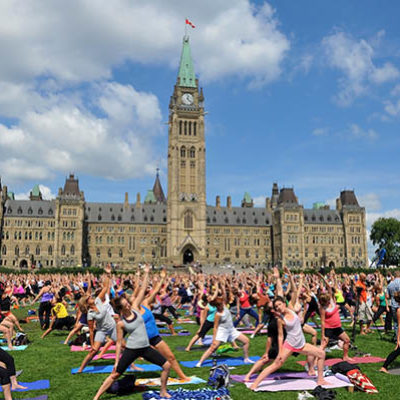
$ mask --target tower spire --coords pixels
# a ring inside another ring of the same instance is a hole
[[[185,34],[183,41],[178,78],[178,86],[185,87],[191,87],[196,88],[196,79],[191,55],[191,51],[189,41],[189,35]]]

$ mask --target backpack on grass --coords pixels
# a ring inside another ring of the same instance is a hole
[[[210,370],[210,375],[207,383],[212,387],[215,389],[218,389],[222,387],[228,387],[230,380],[230,372],[228,367],[226,364],[222,364],[212,367]]]

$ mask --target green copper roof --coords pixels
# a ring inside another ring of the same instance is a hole
[[[16,200],[15,199],[14,193],[10,191],[9,193],[8,191],[8,198],[12,200]]]
[[[39,185],[36,184],[33,188],[32,191],[32,195],[35,196],[40,196],[40,190]]]
[[[157,202],[154,194],[153,190],[148,190],[147,194],[145,198],[144,203],[155,203]]]
[[[317,202],[313,203],[313,209],[316,209],[317,210],[322,208],[326,205],[322,202]]]
[[[243,200],[246,203],[251,203],[252,201],[250,194],[247,192],[245,192]]]
[[[191,52],[189,42],[189,37],[185,36],[183,40],[183,44],[181,56],[180,65],[178,76],[179,80],[179,86],[184,87],[191,87],[196,88],[196,79],[192,60],[191,56]]]

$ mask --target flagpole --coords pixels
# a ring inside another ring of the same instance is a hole
[[[187,17],[185,20],[185,37],[189,36],[188,35],[187,29],[188,25],[186,22],[187,21]]]

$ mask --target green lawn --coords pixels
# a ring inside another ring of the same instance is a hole
[[[92,398],[106,375],[96,374],[71,375],[70,371],[72,367],[79,367],[85,353],[81,352],[71,352],[68,346],[60,344],[67,332],[53,332],[44,340],[40,339],[41,331],[37,322],[32,322],[24,325],[29,338],[32,342],[26,351],[12,351],[16,364],[17,370],[24,369],[21,381],[32,381],[42,379],[50,379],[51,389],[42,392],[36,391],[28,393],[15,393],[14,399],[34,397],[40,394],[48,394],[51,400],[87,400]],[[363,364],[362,368],[379,390],[379,394],[374,396],[375,399],[389,399],[400,398],[400,377],[382,374],[377,371],[382,364]],[[357,336],[356,343],[360,350],[370,353],[375,356],[385,357],[393,349],[394,345],[388,341],[379,339],[379,334],[376,332],[365,337]],[[297,393],[293,392],[267,393],[254,393],[248,390],[243,384],[236,383],[230,388],[232,399],[244,399],[267,398],[274,400],[297,399]],[[176,346],[184,346],[191,337],[187,336],[183,337],[169,337],[165,338],[179,360],[191,360],[198,359],[202,353],[196,351],[189,353],[175,351]],[[265,336],[259,336],[251,341],[250,355],[262,355],[265,345]],[[368,396],[359,392],[352,394],[343,389],[337,389],[337,398],[344,399],[354,399]],[[207,380],[209,368],[184,369],[188,375],[196,375]],[[303,370],[295,361],[305,358],[301,356],[297,358],[292,357],[283,368],[286,370]],[[236,374],[245,374],[250,366],[243,366],[231,371]],[[21,318],[26,316],[26,310],[20,309],[15,313]],[[142,377],[160,376],[156,373],[140,373]],[[338,350],[327,355],[329,358],[342,355]],[[196,331],[196,325],[183,325],[190,331]],[[135,394],[124,398],[140,399],[142,394]],[[93,362],[99,364],[111,364],[111,360]],[[107,399],[116,398],[115,396],[105,394],[102,398]],[[199,385],[186,385],[185,388],[199,388]],[[176,389],[176,385],[170,389]],[[171,376],[175,376],[173,371]]]

